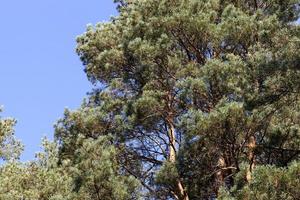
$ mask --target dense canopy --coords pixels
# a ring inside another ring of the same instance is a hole
[[[87,31],[77,38],[77,52],[83,63],[86,75],[94,87],[80,108],[74,111],[68,110],[55,126],[55,142],[44,141],[45,152],[38,154],[36,160],[26,164],[18,162],[16,153],[0,170],[0,199],[28,199],[33,200],[84,199],[88,200],[171,199],[184,200],[217,199],[239,200],[300,199],[300,28],[295,21],[299,18],[300,4],[299,0],[249,0],[118,0],[119,15],[107,22],[88,27]],[[19,146],[11,138],[13,121],[4,121],[0,125],[0,132],[6,139],[1,139],[0,157],[7,158],[11,147]]]

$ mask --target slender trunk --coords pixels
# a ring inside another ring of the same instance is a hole
[[[218,167],[219,169],[217,173],[216,172],[216,176],[218,184],[218,185],[222,185],[224,181],[224,174],[222,169],[225,168],[226,164],[225,165],[225,160],[223,156],[220,156],[218,160]]]
[[[169,146],[169,156],[168,158],[169,162],[174,163],[175,165],[176,161],[176,144],[175,129],[173,124],[172,121],[168,121],[168,128]],[[179,195],[176,195],[176,198],[182,200],[189,200],[189,197],[183,185],[182,181],[178,179],[176,185],[178,190],[173,193],[177,194]]]
[[[220,156],[218,160],[218,170],[215,175],[216,182],[215,183],[214,194],[215,192],[216,197],[218,197],[218,193],[219,189],[224,183],[224,173],[223,168],[225,168],[226,164],[225,165],[225,160],[223,156]]]
[[[248,154],[249,166],[247,170],[246,177],[247,182],[250,182],[252,178],[252,172],[255,166],[255,157],[254,150],[256,146],[256,141],[254,136],[252,136],[249,138],[248,147]]]

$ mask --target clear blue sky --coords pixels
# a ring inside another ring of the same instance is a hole
[[[107,21],[112,15],[116,15],[115,6],[111,0],[30,0],[23,1],[16,0],[11,0],[7,1],[1,1],[0,8],[0,23],[1,27],[0,36],[0,105],[4,105],[4,113],[0,114],[4,117],[10,116],[16,118],[18,122],[16,129],[16,136],[24,142],[25,146],[25,152],[23,153],[22,160],[29,160],[33,158],[35,153],[40,150],[40,143],[43,136],[53,137],[53,125],[58,118],[62,116],[65,107],[72,109],[79,107],[83,98],[92,86],[87,80],[83,71],[83,67],[78,57],[75,52],[75,40],[76,36],[84,32],[87,24],[90,23],[94,24],[100,21]]]

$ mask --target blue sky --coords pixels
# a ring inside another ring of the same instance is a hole
[[[88,91],[93,87],[87,80],[83,71],[83,67],[78,57],[75,52],[75,40],[76,36],[84,32],[87,24],[90,23],[94,24],[101,21],[107,21],[112,15],[116,15],[115,6],[111,0],[28,0],[24,1],[10,0],[8,1],[1,1],[0,8],[0,22],[1,26],[0,37],[0,72],[1,76],[0,81],[0,105],[4,105],[4,111],[1,115],[4,117],[13,117],[17,119],[18,123],[16,127],[16,136],[24,142],[25,146],[25,150],[22,156],[22,160],[29,160],[33,158],[35,153],[40,150],[40,143],[43,136],[53,137],[53,125],[58,118],[62,116],[65,107],[74,109],[80,106],[82,100]]]

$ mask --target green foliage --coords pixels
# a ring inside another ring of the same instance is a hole
[[[23,149],[23,146],[20,141],[17,140],[14,135],[14,127],[16,123],[16,120],[11,118],[1,119],[0,117],[0,158],[7,161],[8,160],[13,160],[18,159]],[[0,108],[0,112],[2,111]]]
[[[158,172],[157,172],[156,176],[156,180],[157,184],[166,185],[170,187],[176,187],[176,184],[174,184],[179,177],[180,179],[176,166],[173,164],[175,163],[165,162]]]
[[[87,76],[94,83],[100,83],[106,87],[91,95],[91,102],[103,112],[102,104],[109,104],[108,99],[99,98],[95,105],[94,98],[104,93],[110,93],[111,99],[120,100],[119,113],[110,112],[113,124],[115,119],[123,119],[113,134],[130,159],[125,159],[125,163],[141,161],[142,167],[133,172],[150,194],[166,194],[159,198],[171,198],[188,199],[207,199],[217,195],[220,187],[225,184],[228,188],[233,187],[235,175],[241,171],[241,163],[248,163],[249,171],[255,164],[268,165],[287,166],[291,161],[299,159],[299,132],[298,128],[299,98],[299,27],[292,22],[299,16],[299,1],[250,1],[210,0],[204,1],[182,0],[171,1],[143,0],[139,1],[118,1],[120,14],[109,22],[90,26],[86,33],[78,37],[77,51],[83,62]],[[177,172],[176,179],[166,169]],[[172,149],[176,152],[176,162],[172,157]],[[64,138],[60,137],[58,132],[58,138],[65,144]]]
[[[57,144],[46,140],[43,141],[44,151],[37,154],[37,160],[27,163],[22,163],[15,161],[7,163],[0,168],[0,176],[1,180],[0,187],[0,199],[9,200],[21,199],[38,200],[61,200],[65,199],[76,200],[85,200],[108,199],[117,200],[139,199],[136,191],[138,184],[136,180],[130,176],[123,176],[118,167],[117,161],[115,158],[116,154],[116,150],[110,143],[108,137],[103,137],[94,141],[88,140],[83,140],[80,136],[79,139],[83,143],[81,148],[76,151],[76,164],[71,164],[69,160],[64,160],[62,164],[58,164],[58,149]]]
[[[74,194],[71,193],[72,180],[69,175],[65,169],[57,166],[57,150],[56,145],[45,140],[44,142],[45,152],[38,154],[38,160],[27,163],[21,163],[17,161],[10,162],[6,164],[0,168],[0,175],[1,179],[0,188],[0,199],[9,200],[21,199],[40,200],[53,200],[72,199],[76,199]]]
[[[113,200],[116,199],[125,200],[138,198],[135,191],[138,186],[138,182],[131,176],[126,176],[120,172],[120,170],[116,156],[117,156],[117,150],[112,146],[110,141],[113,138],[104,136],[97,139],[98,140],[88,139],[84,140],[83,138],[79,137],[80,143],[82,143],[82,147],[75,152],[76,161],[74,162],[76,163],[72,170],[74,174],[75,186],[75,190],[80,194],[84,194],[84,199],[88,200],[101,199]]]
[[[300,190],[300,166],[299,162],[293,162],[287,167],[283,168],[279,168],[275,166],[257,166],[253,173],[253,180],[248,184],[243,180],[244,176],[240,175],[244,172],[240,172],[236,177],[236,181],[237,185],[232,188],[230,192],[227,192],[223,189],[218,199],[226,199],[249,200],[253,199],[264,200],[272,199],[277,200],[285,199],[290,200],[299,199],[300,197],[299,188]]]
[[[180,200],[201,199],[299,199],[300,117],[300,30],[295,21],[299,16],[299,0],[256,0],[252,1],[240,0],[117,0],[119,15],[107,22],[89,26],[86,32],[77,38],[77,51],[83,63],[87,77],[96,86],[80,108],[74,111],[66,110],[64,115],[55,126],[55,143],[44,141],[45,152],[38,155],[37,160],[27,164],[10,162],[2,167],[2,180],[0,190],[3,199],[119,199],[176,199]],[[0,145],[0,156],[5,159],[16,158],[20,149],[16,142],[12,142],[14,120],[2,120],[0,124]]]

